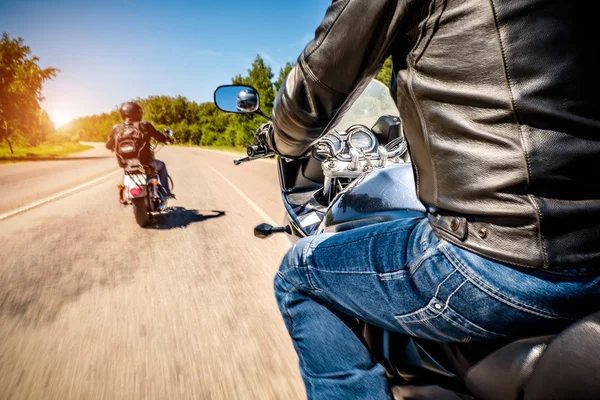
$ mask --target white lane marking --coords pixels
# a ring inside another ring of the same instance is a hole
[[[217,174],[237,192],[252,208],[258,214],[270,224],[275,226],[279,225],[271,218],[255,203],[249,198],[236,186],[229,180],[214,168],[210,167],[213,171]]]
[[[234,184],[214,168],[209,167],[236,191],[251,207],[256,213],[268,223],[273,226],[280,226],[271,218],[255,203],[249,198]],[[292,245],[288,239],[286,234],[277,233],[273,235],[280,238],[280,242],[285,248],[289,248]]]
[[[121,171],[121,168],[100,177],[77,186],[58,193],[49,197],[43,199],[10,211],[0,215],[0,221],[11,217],[47,203],[57,199],[61,198],[92,185],[101,181],[116,173]]]

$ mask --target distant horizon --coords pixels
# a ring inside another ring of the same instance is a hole
[[[275,0],[261,0],[262,7],[237,0],[216,4],[210,1],[175,0],[164,6],[159,0],[108,0],[101,3],[91,0],[24,0],[9,2],[0,0],[0,27],[12,38],[22,37],[42,67],[54,67],[61,70],[53,80],[46,82],[42,93],[45,99],[42,104],[57,128],[76,118],[112,112],[123,102],[138,98],[163,95],[174,97],[180,95],[198,103],[211,102],[214,89],[221,84],[229,83],[235,75],[245,73],[258,53],[272,69],[276,80],[279,70],[289,61],[294,63],[305,45],[310,41],[330,2],[326,0],[282,3]]]
[[[146,99],[150,97],[167,96],[172,98],[176,98],[180,96],[191,102],[195,102],[196,104],[213,103],[213,99],[208,100],[204,101],[198,101],[189,99],[185,96],[177,94],[172,95],[158,94],[152,94],[142,97],[136,97],[124,100],[116,104],[110,109],[106,111],[100,111],[89,114],[74,117],[66,121],[59,125],[53,122],[56,129],[62,126],[68,125],[70,123],[78,119],[83,118],[99,115],[106,114],[110,114],[115,111],[118,111],[121,105],[126,102],[133,101],[137,99]],[[273,71],[275,75],[274,82],[280,70],[276,70],[278,71]],[[42,104],[42,109],[45,110],[43,106],[44,101]],[[227,84],[232,82],[226,82]]]

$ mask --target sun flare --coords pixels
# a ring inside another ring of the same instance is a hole
[[[73,114],[68,110],[64,109],[56,112],[51,116],[51,118],[56,128],[58,128],[66,124],[72,120],[73,118],[74,120]]]

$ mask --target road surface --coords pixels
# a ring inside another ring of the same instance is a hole
[[[35,162],[0,166],[0,187],[6,195],[0,210],[0,272],[0,399],[297,399],[306,398],[297,368],[297,359],[277,309],[272,290],[272,279],[288,245],[283,235],[260,241],[252,236],[253,226],[266,220],[282,222],[283,208],[280,202],[275,162],[259,161],[234,167],[232,155],[193,148],[167,147],[157,155],[167,163],[178,199],[169,203],[174,208],[149,229],[138,228],[131,209],[118,204],[116,186],[121,179],[115,160],[102,147],[81,154],[74,160]],[[63,196],[30,209],[26,205],[41,203],[57,194]],[[91,180],[93,185],[68,192]],[[22,209],[17,215],[9,216],[14,209]]]

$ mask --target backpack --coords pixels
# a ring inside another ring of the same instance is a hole
[[[141,129],[139,123],[135,123],[131,124],[125,124],[122,130],[117,134],[116,139],[115,153],[119,159],[119,163],[123,165],[127,164],[127,160],[134,159],[140,159],[142,151],[146,145],[146,141],[144,139],[144,134]]]

